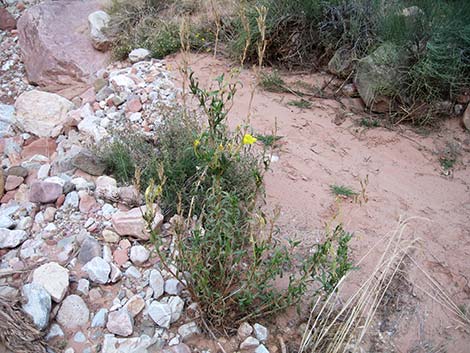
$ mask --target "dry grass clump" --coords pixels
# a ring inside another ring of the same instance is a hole
[[[360,352],[363,341],[370,332],[375,316],[383,304],[388,292],[395,281],[400,275],[405,262],[416,267],[423,275],[421,283],[413,283],[414,287],[430,297],[451,313],[458,324],[465,327],[470,328],[470,320],[454,302],[437,281],[421,267],[411,254],[418,244],[416,239],[407,240],[404,236],[408,221],[401,221],[391,235],[382,239],[380,243],[386,240],[386,247],[372,272],[355,293],[343,303],[340,297],[351,274],[346,275],[338,284],[335,290],[322,302],[320,297],[316,302],[312,310],[301,344],[299,352],[326,353],[343,353]],[[376,244],[359,263],[360,264],[377,246]]]

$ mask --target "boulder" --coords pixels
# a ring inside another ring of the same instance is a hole
[[[88,21],[90,32],[91,41],[94,48],[101,51],[105,51],[109,49],[111,43],[108,37],[106,36],[105,31],[109,24],[110,20],[110,16],[105,12],[100,10],[92,13],[88,16]]]
[[[64,125],[67,114],[73,107],[73,103],[66,99],[56,94],[35,90],[22,93],[17,99],[15,104],[16,108],[16,123],[19,128],[25,131],[41,137],[49,137],[56,126]]]
[[[388,112],[393,109],[391,97],[397,89],[396,85],[401,74],[399,68],[406,64],[407,59],[405,55],[397,46],[389,43],[384,43],[372,53],[359,61],[356,67],[356,74],[354,79],[354,83],[360,96],[368,108],[373,111],[381,113]]]
[[[6,8],[0,7],[0,30],[10,30],[15,29],[17,24],[15,19],[9,12]]]
[[[58,93],[69,98],[82,94],[94,81],[94,73],[106,67],[110,58],[109,54],[98,51],[93,47],[91,39],[88,33],[88,15],[100,9],[101,5],[99,0],[82,1],[67,0],[47,1],[31,7],[26,10],[18,21],[19,43],[29,81],[40,86],[48,91]]]

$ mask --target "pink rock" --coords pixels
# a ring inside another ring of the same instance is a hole
[[[54,202],[62,195],[63,189],[61,185],[56,183],[37,181],[32,184],[29,194],[29,199],[31,202],[44,203],[50,203]]]
[[[63,195],[60,195],[57,199],[56,203],[56,207],[59,208],[64,204],[65,200],[65,195],[61,194]]]
[[[114,262],[120,267],[129,260],[128,253],[128,249],[118,249],[114,251],[113,256]]]
[[[18,22],[19,42],[29,81],[38,85],[51,92],[56,92],[70,99],[84,92],[93,82],[93,74],[106,67],[110,57],[108,54],[97,51],[92,46],[88,28],[88,14],[100,9],[100,1],[96,0],[88,1],[59,0],[45,2],[31,7],[26,10]]]
[[[85,92],[80,95],[80,97],[82,100],[82,104],[84,104],[88,103],[93,104],[96,100],[96,96],[95,91],[93,87],[89,87]]]
[[[39,138],[31,143],[24,147],[21,154],[23,159],[28,159],[37,154],[45,156],[51,158],[56,151],[57,145],[54,139],[48,138]]]
[[[0,30],[11,30],[16,28],[16,21],[14,17],[9,13],[7,9],[6,9],[2,7],[0,9]]]
[[[112,224],[115,230],[119,235],[124,236],[130,236],[138,238],[144,240],[148,240],[150,236],[146,228],[146,224],[143,218],[143,215],[146,211],[146,206],[132,209],[126,212],[120,211],[113,214],[112,219]],[[153,225],[154,228],[161,226],[163,220],[163,216],[158,208],[157,208]]]
[[[142,105],[139,98],[138,97],[134,97],[127,102],[126,106],[126,110],[129,112],[138,112],[142,110]]]
[[[12,175],[8,175],[6,179],[5,188],[6,191],[10,191],[15,189],[24,182],[24,178],[18,176]]]
[[[86,194],[81,197],[79,207],[80,212],[85,213],[87,213],[94,209],[98,207],[98,205],[94,197],[87,194]]]
[[[10,191],[4,194],[2,198],[0,199],[0,203],[7,203],[15,198],[15,193],[16,195],[17,190],[12,190],[14,191]]]

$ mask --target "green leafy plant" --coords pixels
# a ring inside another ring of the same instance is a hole
[[[290,101],[289,100],[288,105],[297,107],[301,109],[310,109],[312,105],[312,103],[306,100],[303,99]]]
[[[359,194],[350,188],[350,187],[342,185],[332,185],[331,184],[330,189],[333,195],[347,198],[354,197],[358,195]]]
[[[147,212],[144,216],[163,267],[185,285],[193,300],[199,304],[201,316],[215,328],[235,328],[242,322],[275,313],[299,302],[311,282],[317,282],[324,291],[332,290],[337,282],[350,268],[347,255],[350,236],[340,226],[326,236],[326,240],[297,270],[292,254],[299,242],[283,244],[276,239],[275,217],[268,217],[261,208],[263,197],[262,189],[263,175],[269,164],[265,147],[258,154],[255,150],[258,139],[248,132],[248,128],[239,128],[233,133],[229,131],[226,121],[236,90],[237,83],[232,83],[221,76],[216,79],[217,87],[214,91],[201,88],[193,73],[189,77],[191,94],[197,99],[207,121],[194,139],[192,147],[195,166],[189,193],[190,199],[184,202],[180,192],[173,189],[180,201],[176,218],[169,238],[164,238],[151,226],[154,215],[152,206],[160,201],[164,195],[166,187],[174,182],[170,164],[160,165],[156,182],[152,181],[146,191]],[[277,279],[288,275],[288,286],[279,289],[274,285]],[[237,177],[245,176],[244,183],[231,183],[233,171],[241,171]]]
[[[266,73],[262,72],[260,76],[260,86],[265,90],[270,92],[281,93],[289,92],[289,91],[286,86],[285,82],[279,74],[278,71],[274,70],[274,71]]]

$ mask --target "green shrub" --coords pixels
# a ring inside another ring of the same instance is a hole
[[[230,132],[226,124],[227,115],[236,92],[236,85],[225,81],[224,75],[217,78],[218,88],[212,91],[203,89],[191,73],[190,78],[190,92],[197,99],[207,121],[194,137],[185,136],[182,140],[192,139],[192,146],[185,145],[181,152],[187,150],[193,174],[184,185],[179,168],[181,164],[169,149],[166,155],[166,141],[178,140],[182,130],[169,127],[163,134],[163,140],[159,146],[161,163],[155,183],[151,182],[145,193],[148,207],[145,217],[162,266],[185,285],[194,302],[198,303],[201,315],[215,328],[222,330],[226,328],[233,329],[243,321],[269,315],[299,302],[311,282],[315,282],[317,288],[327,291],[333,290],[338,282],[351,267],[348,258],[348,242],[352,236],[339,227],[328,233],[325,241],[300,264],[294,263],[292,253],[299,243],[282,244],[276,240],[274,220],[265,215],[261,207],[264,200],[262,191],[263,174],[268,165],[268,159],[264,152],[267,145],[275,143],[275,137],[266,138],[261,149],[256,146],[257,140],[247,129],[239,128],[234,132]],[[172,193],[174,199],[179,198],[178,218],[173,219],[173,228],[170,239],[161,237],[151,224],[154,217],[152,205],[165,200],[167,192]],[[288,274],[288,285],[284,288],[275,288],[274,281]],[[189,192],[182,196],[182,189]],[[171,144],[171,148],[181,148]]]

